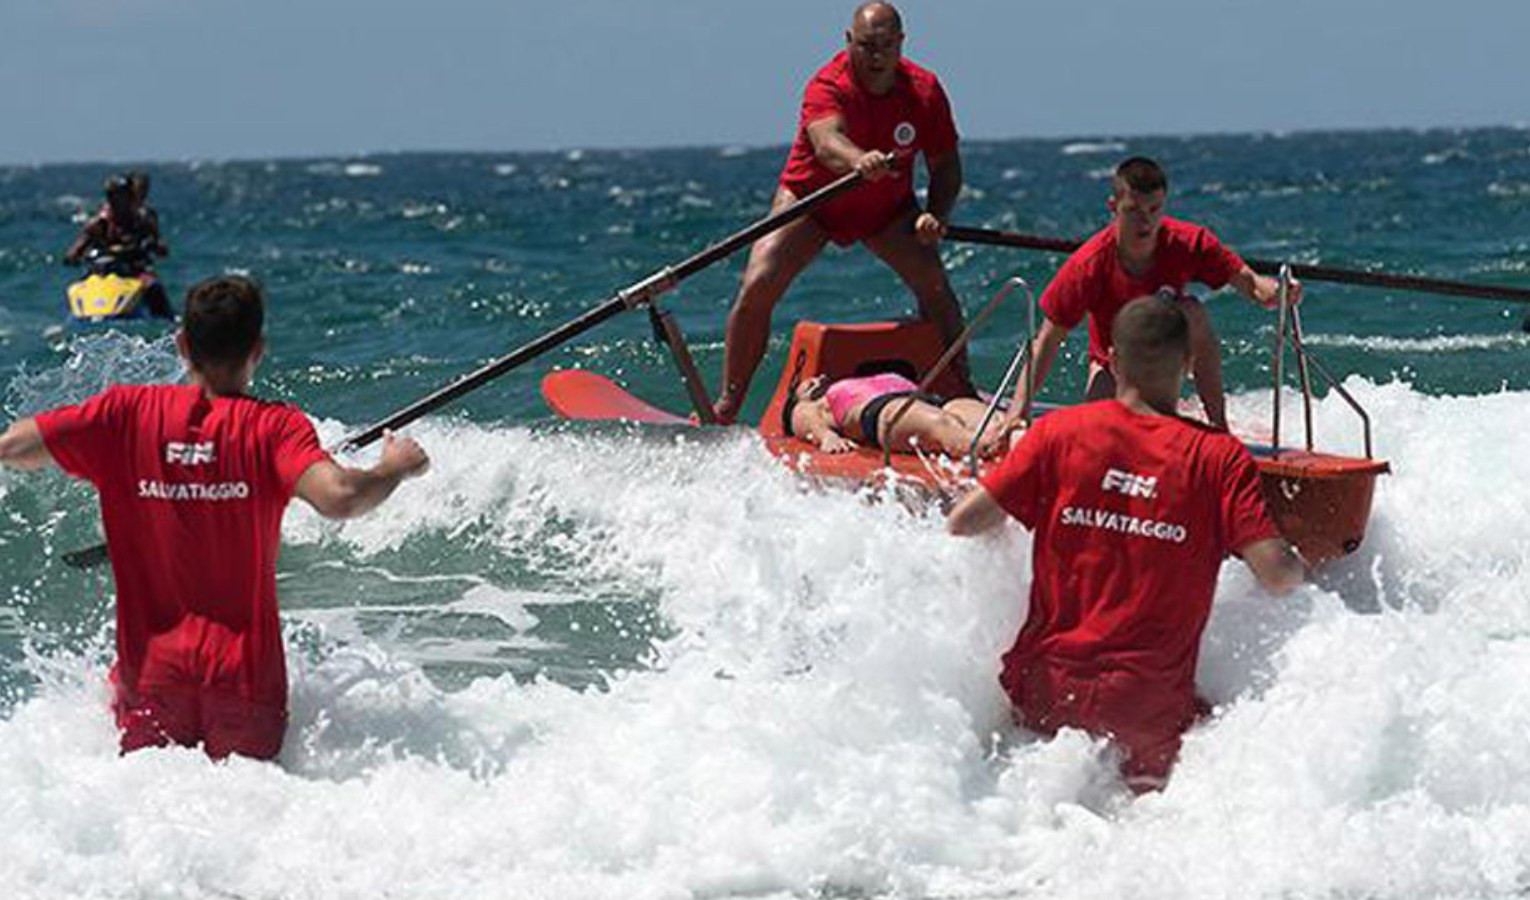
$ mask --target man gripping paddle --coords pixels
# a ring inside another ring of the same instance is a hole
[[[117,589],[117,661],[112,671],[114,707],[124,753],[148,746],[201,744],[213,759],[233,753],[267,760],[279,752],[286,728],[287,679],[274,584],[282,514],[294,494],[331,519],[361,515],[382,503],[403,480],[425,471],[429,459],[412,439],[386,439],[380,461],[369,470],[340,466],[320,446],[312,425],[296,407],[258,400],[246,393],[264,352],[262,291],[250,279],[224,276],[203,282],[189,291],[177,345],[190,370],[190,385],[115,386],[83,402],[15,422],[0,437],[0,463],[21,470],[54,465],[93,484],[98,491]]]
[[[1176,296],[1188,320],[1194,382],[1209,424],[1220,429],[1227,429],[1220,348],[1206,310],[1199,301],[1183,292],[1189,283],[1198,282],[1217,290],[1227,284],[1249,300],[1270,310],[1279,305],[1279,281],[1257,273],[1205,227],[1164,216],[1169,178],[1156,161],[1134,156],[1116,166],[1107,205],[1113,220],[1067,259],[1040,298],[1039,305],[1045,317],[1006,421],[1007,431],[1017,428],[1031,399],[1030,390],[1039,391],[1065,337],[1087,317],[1089,321],[1089,372],[1085,399],[1095,400],[1112,396],[1116,387],[1108,364],[1113,319],[1130,299],[1166,290]],[[1300,302],[1301,283],[1292,281],[1290,303]]]
[[[862,242],[898,274],[916,297],[921,317],[935,321],[948,344],[962,332],[963,316],[936,249],[963,184],[958,139],[946,95],[934,74],[901,57],[903,35],[900,14],[889,3],[867,2],[856,9],[844,50],[816,73],[805,89],[798,132],[771,207],[779,211],[851,170],[860,172],[867,183],[755,243],[726,327],[723,379],[713,410],[720,423],[734,422],[768,343],[771,311],[795,278],[831,240],[842,246]],[[911,157],[922,151],[929,175],[928,204],[920,210],[913,191]],[[964,353],[952,363],[966,380]]]

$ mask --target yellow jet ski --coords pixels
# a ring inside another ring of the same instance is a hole
[[[69,316],[77,323],[91,323],[152,317],[170,319],[174,317],[164,288],[153,271],[129,266],[118,257],[106,252],[93,252],[89,258],[90,269],[85,277],[71,284],[67,290]]]

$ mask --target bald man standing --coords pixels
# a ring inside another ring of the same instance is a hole
[[[921,317],[935,322],[947,344],[960,334],[964,317],[936,251],[963,183],[958,137],[945,93],[933,73],[901,57],[903,34],[900,15],[890,3],[868,2],[857,8],[846,36],[847,46],[814,75],[804,91],[799,128],[771,207],[774,213],[853,170],[865,176],[863,185],[758,241],[752,249],[739,292],[727,322],[723,382],[713,410],[722,423],[734,422],[767,346],[772,309],[796,277],[831,240],[844,247],[860,241],[898,274],[915,296]],[[929,180],[926,205],[921,210],[913,192],[912,159],[923,153]],[[966,380],[965,354],[953,364]]]

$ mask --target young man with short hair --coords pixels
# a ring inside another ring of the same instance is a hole
[[[1033,385],[1029,370],[1022,373],[1005,430],[1017,428],[1035,391],[1039,392],[1064,338],[1087,317],[1089,321],[1089,372],[1085,398],[1095,400],[1112,396],[1116,390],[1108,364],[1113,320],[1122,307],[1134,298],[1167,291],[1180,301],[1189,324],[1193,378],[1209,424],[1226,430],[1220,347],[1206,311],[1198,300],[1182,293],[1192,281],[1216,290],[1228,284],[1245,297],[1268,309],[1279,303],[1279,281],[1256,273],[1206,227],[1164,216],[1168,192],[1168,176],[1156,162],[1145,157],[1131,157],[1116,167],[1107,206],[1114,220],[1086,242],[1066,260],[1038,301],[1045,319],[1032,344]],[[1300,302],[1301,285],[1293,280],[1290,301]]]
[[[1031,588],[1026,622],[1004,659],[1001,680],[1022,725],[1045,736],[1070,726],[1110,739],[1122,752],[1122,773],[1135,791],[1162,785],[1178,753],[1181,735],[1197,718],[1194,678],[1201,634],[1208,619],[1221,562],[1230,553],[1240,556],[1264,588],[1282,595],[1302,582],[1303,566],[1266,511],[1256,466],[1246,448],[1230,435],[1176,415],[1179,392],[1189,361],[1189,324],[1181,304],[1155,296],[1132,301],[1114,319],[1110,358],[1116,397],[1048,413],[1025,433],[999,466],[953,508],[947,524],[954,535],[982,534],[1012,516],[1034,532]]]
[[[214,759],[233,753],[269,760],[279,752],[286,727],[287,681],[275,586],[282,514],[294,494],[331,519],[361,515],[383,502],[404,479],[424,472],[429,460],[413,439],[386,437],[380,461],[368,470],[340,466],[321,448],[312,425],[298,408],[253,398],[246,393],[264,352],[262,291],[249,279],[229,276],[204,281],[190,289],[177,346],[191,374],[189,385],[115,386],[85,401],[14,422],[0,437],[0,464],[23,470],[53,465],[96,486],[117,589],[117,661],[111,673],[123,753],[148,746],[201,744]]]

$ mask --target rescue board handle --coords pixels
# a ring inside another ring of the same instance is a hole
[[[1282,265],[1280,269],[1279,314],[1275,344],[1272,437],[1271,441],[1272,449],[1278,453],[1280,449],[1281,415],[1281,394],[1283,379],[1284,346],[1288,335],[1297,362],[1303,397],[1305,447],[1310,453],[1314,448],[1314,435],[1309,364],[1322,375],[1330,387],[1348,404],[1362,422],[1365,459],[1373,459],[1373,450],[1371,420],[1364,408],[1334,376],[1318,357],[1304,345],[1300,311],[1298,306],[1288,303],[1294,266]]]

